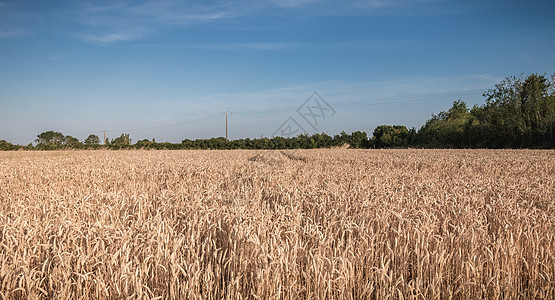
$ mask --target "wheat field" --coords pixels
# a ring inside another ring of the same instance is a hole
[[[555,150],[372,150],[326,149],[318,150],[256,151],[252,150],[220,151],[104,151],[0,152],[0,298],[113,299],[129,298],[156,299],[555,299]]]

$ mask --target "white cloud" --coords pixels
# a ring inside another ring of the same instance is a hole
[[[225,51],[228,50],[232,51],[245,50],[256,50],[277,52],[290,51],[303,48],[309,46],[306,44],[298,43],[276,42],[267,43],[263,42],[251,42],[249,43],[236,43],[220,45],[205,45],[209,48],[215,50],[221,50]]]
[[[329,1],[313,1],[310,5],[312,14],[318,14],[328,16],[363,16],[392,15],[408,16],[411,15],[427,15],[450,14],[455,13],[452,8],[438,4],[446,3],[451,0],[349,0],[341,1],[331,0]]]
[[[150,0],[139,2],[124,0],[107,5],[90,5],[82,6],[75,15],[73,21],[79,23],[85,27],[79,36],[83,41],[109,43],[141,39],[161,31],[176,28],[215,22],[222,20],[252,16],[275,10],[286,9],[288,14],[292,10],[310,9],[310,13],[307,17],[315,15],[351,15],[404,13],[408,12],[413,13],[419,11],[420,3],[435,1],[446,1],[444,0],[349,0],[345,1],[331,0],[266,0],[262,1],[250,0],[217,0],[208,2],[197,0],[186,1],[170,0]],[[237,45],[231,48],[239,48],[243,47],[264,50],[278,51],[282,49],[282,45],[257,43],[249,45]],[[143,28],[139,33],[128,28]]]
[[[443,2],[446,0],[355,0],[350,1],[354,6],[361,7],[371,8],[394,7],[400,7],[405,6],[418,5],[423,3],[436,2]]]
[[[170,43],[154,44],[145,44],[144,47],[177,49],[199,49],[217,51],[235,51],[252,50],[276,52],[286,52],[317,48],[318,46],[314,44],[305,43],[283,42],[247,42],[243,43],[211,43],[213,44],[205,43],[178,43],[174,44]]]
[[[128,33],[109,33],[107,34],[100,34],[96,35],[92,34],[75,34],[78,38],[86,42],[93,43],[99,43],[103,44],[107,43],[122,42],[131,41],[139,39],[142,37],[140,34]]]
[[[283,7],[295,8],[296,7],[301,7],[305,6],[314,2],[317,2],[314,0],[271,0],[270,2],[278,6]]]
[[[209,6],[205,4],[196,4],[192,2],[166,1],[149,1],[139,5],[128,7],[128,17],[132,18],[136,17],[143,18],[149,18],[149,21],[154,21],[163,24],[170,24],[194,21],[210,21],[237,16],[235,12],[225,5],[217,5]]]
[[[171,43],[145,44],[144,47],[163,48],[203,49],[217,51],[233,51],[254,50],[276,52],[322,51],[329,51],[333,49],[344,50],[370,51],[371,50],[386,51],[410,47],[415,49],[418,48],[428,47],[430,44],[418,41],[402,40],[361,40],[357,41],[348,41],[337,43],[311,43],[289,42],[254,42],[228,43]]]
[[[123,1],[115,4],[99,6],[89,5],[81,8],[72,20],[85,26],[84,30],[75,36],[86,42],[99,43],[110,43],[137,40],[159,31],[178,26],[188,26],[237,16],[235,12],[225,5],[218,5],[208,6],[203,3],[172,1],[148,1],[140,3]]]
[[[364,1],[358,1],[354,2],[354,6],[356,6],[362,8],[374,8],[372,9],[380,8],[386,6],[391,5],[393,1],[372,0],[366,0]]]
[[[243,43],[241,44],[234,44],[238,47],[241,48],[245,48],[258,50],[273,51],[286,51],[292,49],[301,44],[289,43]]]
[[[277,0],[215,0],[210,2],[199,0],[182,1],[174,0],[148,0],[139,2],[131,0],[121,0],[112,2],[106,2],[101,5],[96,2],[88,2],[88,4],[75,4],[55,13],[33,16],[34,12],[21,11],[22,6],[15,6],[0,1],[0,39],[13,38],[28,34],[25,30],[11,28],[21,26],[23,21],[39,19],[44,23],[54,24],[60,21],[69,21],[60,30],[64,31],[68,28],[78,28],[79,33],[68,33],[86,42],[95,43],[112,43],[139,40],[163,31],[216,22],[235,18],[262,15],[270,11],[272,16],[280,15],[280,11],[287,16],[297,10],[306,10],[310,14],[304,14],[306,18],[316,15],[367,15],[401,13],[418,13],[426,10],[425,2],[445,2],[446,0]],[[291,45],[258,43],[235,45],[230,48],[245,48],[272,51],[281,51],[289,49]],[[268,22],[272,26],[282,26],[282,23]],[[49,23],[49,19],[56,20]]]

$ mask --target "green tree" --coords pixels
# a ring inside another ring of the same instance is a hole
[[[553,109],[554,111],[553,101],[554,95],[549,93],[550,85],[552,85],[544,75],[531,74],[524,82],[522,86],[521,99],[522,104],[521,109],[526,129],[527,136],[529,141],[529,145],[534,146],[538,146],[544,142],[546,133],[550,130],[550,125],[553,121]]]
[[[151,141],[147,139],[142,139],[144,140],[139,140],[135,145],[136,148],[140,148],[151,149],[156,147],[157,146],[155,142],[154,143],[154,139]]]
[[[18,145],[14,145],[4,140],[0,140],[0,150],[5,151],[17,150],[22,147]]]
[[[420,130],[418,134],[419,138],[423,145],[430,147],[453,147],[458,148],[468,146],[468,140],[466,135],[467,123],[471,122],[472,116],[469,111],[465,102],[460,100],[458,100],[453,102],[452,107],[446,112],[441,112],[437,115],[433,115]]]
[[[555,147],[553,140],[553,125],[555,121],[555,97],[554,92],[555,84],[554,75],[549,79],[545,75],[531,74],[525,79],[514,77],[508,77],[484,94],[486,101],[485,105],[473,111],[480,124],[482,139],[487,145],[495,147]]]
[[[366,132],[364,131],[356,131],[351,133],[349,141],[350,148],[368,148],[369,146],[369,140]]]
[[[60,132],[51,131],[47,131],[37,135],[37,137],[36,142],[39,144],[61,146],[66,144],[66,137]]]
[[[98,145],[100,144],[100,140],[98,136],[93,134],[91,134],[84,140],[85,145]]]
[[[131,145],[131,139],[129,135],[130,134],[122,133],[121,136],[116,138],[112,140],[110,144],[112,145],[119,146],[127,146]]]
[[[69,135],[65,137],[66,139],[66,145],[73,148],[78,148],[82,145],[80,141],[76,138],[72,136]]]
[[[393,125],[395,126],[387,125],[381,125],[376,127],[373,133],[373,144],[377,147],[404,147],[408,146],[409,130],[405,126],[401,125]]]

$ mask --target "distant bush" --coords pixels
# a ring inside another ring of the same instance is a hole
[[[4,140],[0,140],[0,150],[3,151],[9,151],[18,150],[23,147],[22,146],[16,145],[14,145]]]

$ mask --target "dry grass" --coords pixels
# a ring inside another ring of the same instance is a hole
[[[0,152],[0,298],[105,298],[260,299],[429,299],[524,298],[553,299],[555,292],[555,152],[520,150],[357,150],[334,149],[297,151],[130,151]]]

